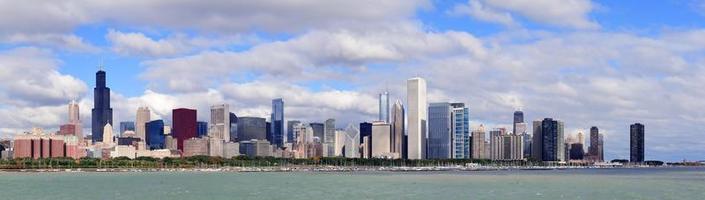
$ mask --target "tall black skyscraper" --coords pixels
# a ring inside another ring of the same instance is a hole
[[[639,123],[635,123],[630,126],[630,162],[637,163],[645,162],[644,161],[644,143],[645,139],[644,136],[645,132],[644,129],[644,125]]]
[[[94,107],[92,110],[92,142],[103,142],[103,129],[106,124],[113,124],[112,113],[112,109],[110,106],[110,89],[106,85],[106,72],[100,69],[96,74],[96,86],[94,89]]]

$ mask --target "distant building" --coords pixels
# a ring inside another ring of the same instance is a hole
[[[271,126],[270,130],[271,130],[270,136],[268,140],[271,141],[272,145],[279,147],[283,147],[285,142],[284,127],[284,101],[280,98],[272,100],[272,111],[270,121],[271,119]]]
[[[93,92],[94,96],[94,107],[92,110],[92,142],[94,143],[103,141],[103,130],[106,124],[113,124],[113,116],[112,109],[110,106],[110,88],[106,87],[106,72],[100,69],[96,74],[96,85]]]
[[[453,135],[452,124],[454,123],[451,118],[452,108],[450,104],[446,102],[441,103],[430,103],[428,110],[428,124],[427,157],[429,159],[448,159],[452,158],[452,139]]]
[[[291,121],[287,121],[287,142],[290,143],[295,143],[296,140],[294,132],[294,126],[301,123],[300,121],[292,120]]]
[[[139,107],[136,113],[135,130],[136,136],[142,140],[143,141],[147,140],[146,139],[146,127],[145,127],[147,122],[151,121],[151,113],[149,108],[147,107]]]
[[[372,155],[371,148],[371,144],[373,139],[372,136],[372,123],[367,122],[363,122],[359,124],[359,130],[358,128],[359,133],[360,145],[360,149],[364,149],[364,151],[360,153],[360,156],[368,155]],[[369,142],[368,143],[364,143],[364,138],[368,138]]]
[[[223,157],[224,150],[223,145],[225,141],[219,138],[208,138],[209,140],[208,146],[209,152],[208,150],[208,155],[212,157]]]
[[[469,159],[471,156],[470,126],[469,121],[469,109],[462,103],[451,103],[452,111],[452,148],[452,158],[457,159]]]
[[[165,137],[165,149],[174,150],[174,151],[178,150],[178,143],[176,139],[172,135],[168,135],[166,136]]]
[[[51,135],[45,135],[41,129],[35,129],[30,133],[26,133],[15,136],[13,142],[13,158],[29,158],[33,159],[46,158],[52,158],[71,157],[78,160],[82,155],[79,151],[78,142],[78,138],[75,136]]]
[[[229,158],[236,157],[240,155],[240,143],[234,142],[225,142],[223,145],[223,157],[225,158]]]
[[[120,135],[127,131],[135,131],[135,123],[132,121],[123,121],[125,122],[120,122],[119,132],[119,136]]]
[[[359,152],[360,142],[360,132],[358,128],[357,129],[355,125],[351,124],[350,123],[345,130],[345,134],[344,145],[342,152],[343,152],[343,156],[347,158],[359,158],[360,156]]]
[[[208,122],[198,121],[197,122],[197,133],[196,137],[202,137],[207,136],[208,130]]]
[[[599,131],[598,127],[594,126],[590,128],[590,145],[588,148],[588,155],[590,159],[595,161],[600,162],[604,161],[603,150],[603,146],[600,142],[600,139],[601,135]]]
[[[408,151],[407,153],[408,159],[426,159],[426,148],[427,112],[426,80],[418,77],[407,79],[407,123],[408,141],[407,145]]]
[[[583,160],[585,152],[584,154],[583,144],[581,143],[572,143],[574,144],[569,144],[571,145],[569,154],[570,160]]]
[[[520,123],[524,123],[524,115],[522,111],[520,110],[518,110],[514,112],[513,117],[513,133],[522,133],[522,132],[517,130],[517,124]]]
[[[313,130],[313,136],[318,138],[322,141],[326,140],[325,139],[325,124],[323,123],[309,123],[309,124]]]
[[[213,105],[210,109],[211,113],[210,118],[211,119],[210,124],[211,128],[209,128],[209,136],[215,138],[221,139],[226,141],[230,141],[230,113],[228,104],[222,104],[218,105]]]
[[[237,129],[238,118],[235,114],[231,112],[230,115],[230,120],[230,140],[231,142],[235,142],[238,141],[238,132],[237,134],[238,127]]]
[[[164,121],[162,120],[154,120],[147,123],[146,124],[146,143],[147,149],[151,150],[160,149],[165,149],[166,145],[165,144],[164,125]]]
[[[272,148],[269,142],[265,140],[260,140],[252,139],[254,140],[242,141],[240,143],[240,152],[249,157],[263,157],[272,156]]]
[[[390,119],[389,115],[390,111],[389,104],[389,94],[386,90],[385,92],[379,94],[379,113],[378,121],[382,121],[386,123],[390,123]]]
[[[172,110],[172,117],[173,129],[172,136],[177,139],[177,145],[179,150],[185,153],[184,144],[185,146],[185,141],[191,138],[197,137],[197,110],[182,108]]]
[[[183,145],[183,155],[184,157],[188,157],[200,155],[207,156],[209,152],[209,148],[208,144],[209,142],[209,138],[199,138],[194,137],[184,140]]]
[[[267,123],[265,118],[253,117],[239,117],[237,124],[238,132],[238,141],[248,141],[253,139],[260,140],[266,140],[267,130]]]
[[[485,135],[486,135],[483,124],[482,126],[481,124],[480,127],[472,132],[472,158],[475,159],[487,159],[486,155],[485,146]]]
[[[391,125],[383,121],[378,121],[373,123],[372,128],[372,133],[371,152],[371,156],[375,158],[389,158],[394,159],[400,157],[396,154],[391,152]]]
[[[334,148],[336,139],[336,135],[335,132],[336,128],[335,123],[336,123],[335,119],[330,118],[332,119],[327,119],[324,124],[324,132],[325,130],[323,141],[327,148],[325,149],[324,150],[326,155],[334,155]]]
[[[404,139],[405,131],[404,108],[402,103],[399,99],[392,105],[391,116],[391,146],[391,152],[400,155],[400,158],[407,158],[403,151],[403,147],[405,146]]]
[[[634,124],[630,125],[630,162],[635,163],[642,163],[645,161],[645,157],[644,153],[645,149],[645,134],[644,125],[639,123]]]
[[[551,118],[546,118],[541,121],[534,121],[534,131],[532,149],[533,147],[532,156],[535,160],[545,161],[564,161],[565,157],[564,138],[564,123],[561,121],[555,120]]]

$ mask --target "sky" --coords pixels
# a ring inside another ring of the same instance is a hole
[[[565,121],[566,134],[587,133],[591,126],[597,126],[605,136],[605,159],[629,158],[629,124],[640,122],[646,126],[646,159],[673,161],[687,160],[705,160],[705,100],[705,0],[657,1],[630,0],[612,1],[566,0],[391,0],[321,1],[305,0],[207,1],[128,0],[122,1],[92,0],[18,1],[0,0],[0,134],[0,138],[8,138],[37,126],[51,132],[67,121],[67,103],[75,99],[80,103],[83,126],[89,128],[95,73],[101,65],[107,71],[115,122],[133,121],[138,106],[150,106],[153,119],[164,119],[170,123],[172,109],[182,107],[198,109],[198,120],[208,121],[209,105],[227,103],[238,116],[267,117],[271,109],[271,99],[281,97],[285,102],[285,119],[317,122],[336,117],[338,126],[374,120],[377,114],[377,95],[388,89],[392,100],[406,101],[406,79],[419,75],[428,81],[428,102],[463,102],[470,108],[472,126],[509,127],[515,110],[522,109],[528,122],[549,117]]]

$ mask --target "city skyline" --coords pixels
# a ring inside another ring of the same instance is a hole
[[[389,91],[387,102],[400,101],[408,111],[406,80],[417,75],[424,78],[428,84],[428,102],[463,102],[469,110],[470,132],[483,123],[488,132],[498,127],[513,129],[513,112],[522,109],[525,124],[548,117],[565,122],[565,134],[588,133],[594,125],[604,137],[604,156],[606,160],[630,157],[630,124],[643,123],[646,127],[646,159],[677,161],[684,159],[701,160],[705,152],[702,94],[704,71],[705,5],[700,3],[644,2],[641,7],[648,15],[639,20],[619,13],[628,13],[637,6],[629,3],[602,1],[579,1],[566,13],[541,13],[529,6],[508,7],[489,0],[441,2],[417,1],[391,1],[385,6],[348,2],[341,5],[321,3],[323,7],[341,12],[329,12],[283,4],[260,9],[309,11],[314,16],[329,16],[331,19],[317,19],[307,15],[285,12],[272,15],[280,24],[247,17],[257,16],[245,6],[203,4],[204,12],[236,21],[225,25],[207,20],[184,4],[171,5],[186,16],[154,16],[138,8],[133,17],[88,11],[131,9],[132,5],[116,3],[110,7],[96,3],[67,8],[50,2],[43,3],[86,17],[79,19],[40,9],[27,11],[21,6],[0,4],[15,11],[5,19],[14,23],[0,23],[0,76],[5,84],[0,87],[0,138],[8,138],[36,126],[52,132],[69,121],[65,106],[72,100],[76,100],[81,109],[79,121],[84,135],[90,135],[96,71],[101,67],[108,73],[107,82],[113,116],[111,126],[116,129],[120,122],[136,121],[138,107],[145,107],[151,110],[145,122],[162,120],[171,125],[173,108],[197,109],[197,121],[210,122],[210,106],[229,103],[231,111],[239,116],[270,118],[272,111],[272,99],[281,98],[286,102],[284,121],[321,122],[334,117],[337,128],[378,119],[379,94]],[[38,21],[24,13],[46,12],[49,22]],[[243,11],[236,15],[219,11],[216,6]],[[165,8],[166,4],[155,3],[143,9]],[[370,10],[378,12],[350,13],[345,10]],[[182,17],[189,18],[188,23],[173,22]],[[548,1],[541,8],[556,6]],[[34,28],[25,27],[25,23],[36,24]],[[145,127],[136,126],[144,135]]]

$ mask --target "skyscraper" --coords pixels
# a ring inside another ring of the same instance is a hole
[[[452,158],[453,149],[451,149],[453,141],[452,119],[451,121],[452,108],[449,103],[445,102],[440,103],[431,103],[428,108],[428,137],[427,154],[426,158],[431,159],[448,159]]]
[[[253,117],[238,117],[237,130],[238,137],[238,141],[248,141],[253,139],[260,140],[266,140],[266,135],[267,123],[265,118]]]
[[[138,108],[136,115],[135,128],[135,135],[143,141],[147,140],[146,139],[146,127],[145,127],[147,122],[151,121],[150,111],[149,107],[148,107],[143,106]]]
[[[271,119],[271,129],[270,127],[271,132],[269,137],[272,144],[278,147],[283,147],[285,138],[284,137],[284,101],[280,98],[272,100],[272,111],[270,121]]]
[[[345,137],[343,150],[343,156],[347,158],[359,158],[360,156],[359,152],[360,140],[360,133],[359,129],[356,128],[354,124],[349,124],[346,129],[345,132]]]
[[[603,145],[601,145],[599,141],[601,136],[598,127],[594,126],[590,128],[590,146],[588,147],[588,151],[589,159],[599,162],[605,161],[604,160],[603,153]]]
[[[325,139],[325,124],[323,123],[309,123],[309,124],[313,130],[313,136],[319,138],[320,141],[324,141]]]
[[[96,86],[94,89],[94,107],[92,110],[92,142],[103,142],[103,128],[108,124],[113,124],[112,113],[112,109],[110,106],[110,88],[106,87],[106,72],[100,69],[96,74]]]
[[[229,124],[230,129],[229,136],[230,134],[229,141],[232,142],[236,142],[238,137],[238,135],[237,130],[238,130],[237,126],[238,122],[238,118],[234,113],[230,112],[229,115],[230,115],[229,120],[230,121]],[[207,133],[206,134],[207,136]]]
[[[400,158],[406,158],[402,151],[404,134],[405,134],[404,127],[405,122],[404,121],[404,108],[401,101],[397,100],[392,107],[391,114],[391,152],[400,155]]]
[[[296,143],[297,139],[295,136],[294,132],[294,128],[297,124],[301,124],[301,122],[296,120],[290,120],[292,121],[287,121],[287,142],[290,143]]]
[[[483,124],[482,126],[481,124],[477,129],[473,130],[472,135],[472,158],[475,159],[486,159],[485,144],[485,135],[486,135]]]
[[[451,103],[452,111],[452,129],[453,143],[452,141],[453,158],[458,159],[469,159],[471,156],[471,149],[469,117],[469,109],[462,103]]]
[[[102,132],[103,133],[101,142],[105,145],[108,146],[110,146],[114,144],[113,141],[113,128],[111,124],[109,123],[105,125]]]
[[[191,138],[197,137],[197,110],[182,108],[172,110],[172,116],[173,130],[172,135],[177,141],[177,148],[183,152],[184,150],[184,142]]]
[[[154,120],[149,122],[145,124],[146,130],[146,144],[147,148],[151,150],[158,149],[165,149],[164,121],[162,120]]]
[[[541,121],[534,121],[533,149],[532,156],[534,159],[544,161],[564,161],[565,157],[564,130],[564,125],[562,121],[556,120],[550,118],[546,118]]]
[[[418,76],[407,80],[407,112],[408,141],[407,145],[408,151],[408,159],[423,159],[426,157],[427,121],[427,108],[426,85],[426,81]]]
[[[207,135],[208,131],[208,123],[206,122],[201,121],[197,121],[197,137],[202,137]]]
[[[69,103],[68,108],[68,115],[69,123],[72,124],[80,124],[80,116],[79,107],[78,103],[74,100],[73,100]]]
[[[223,104],[219,105],[215,105],[211,106],[211,120],[209,125],[213,128],[209,128],[209,136],[215,138],[222,139],[220,140],[230,141],[230,113],[228,104]]]
[[[388,123],[381,121],[376,121],[378,122],[373,122],[372,127],[372,137],[373,139],[370,144],[371,148],[371,157],[376,158],[398,158],[398,154],[391,153],[390,141],[391,137],[391,127]]]
[[[644,155],[645,147],[645,134],[644,125],[640,123],[637,123],[630,125],[630,162],[635,163],[640,163],[644,162],[645,153]]]
[[[327,149],[324,150],[327,151],[327,155],[334,155],[334,150],[336,138],[335,129],[336,131],[335,123],[336,123],[335,119],[330,119],[326,120],[324,124],[325,128],[324,138],[323,143],[327,145]]]
[[[513,133],[518,134],[519,132],[517,130],[516,124],[519,123],[524,123],[524,115],[522,111],[518,110],[514,112],[513,117]]]
[[[385,92],[379,94],[379,115],[378,120],[381,121],[385,121],[383,122],[388,123],[390,122],[389,113],[390,113],[389,106],[389,94],[386,90]]]
[[[120,122],[119,134],[121,135],[123,133],[127,131],[135,131],[135,123],[131,121],[123,121],[125,122]]]
[[[364,151],[360,153],[360,156],[367,155],[371,155],[371,144],[373,139],[372,136],[372,123],[364,122],[363,122],[359,124],[359,130],[358,128],[360,142],[359,140],[359,142],[362,146],[359,148],[368,150],[368,152],[364,152]],[[365,138],[368,138],[368,143],[364,143]],[[364,145],[366,144],[367,146]]]

